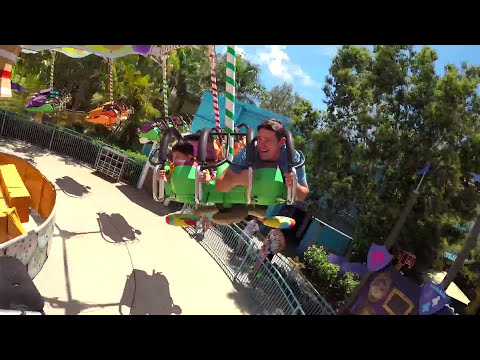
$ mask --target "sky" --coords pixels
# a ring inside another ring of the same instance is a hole
[[[304,98],[312,102],[314,108],[325,110],[327,106],[322,102],[326,99],[322,89],[332,60],[341,45],[237,45],[237,52],[253,63],[260,65],[261,69],[260,80],[263,86],[268,90],[285,82],[291,83],[295,92]],[[445,64],[452,63],[460,67],[461,62],[465,61],[470,65],[480,65],[480,45],[429,45],[436,50],[439,58],[436,62],[436,73],[443,76]],[[217,52],[223,54],[226,50],[226,45],[217,45]],[[374,45],[366,45],[372,51]],[[419,50],[422,45],[417,45],[414,49]]]

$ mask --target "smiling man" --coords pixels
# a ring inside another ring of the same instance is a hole
[[[262,122],[257,129],[257,144],[258,156],[253,169],[264,167],[269,163],[276,163],[285,175],[285,180],[286,186],[291,188],[293,185],[293,172],[287,172],[288,168],[286,145],[285,130],[283,122],[273,119],[269,119]],[[248,171],[236,165],[247,166],[246,147],[233,158],[233,164],[223,173],[216,179],[216,190],[222,192],[227,192],[237,186],[248,186]],[[297,185],[296,200],[303,201],[309,193],[309,188],[306,180],[305,165],[300,168],[296,169],[297,177]],[[301,163],[301,155],[295,150],[295,166]]]

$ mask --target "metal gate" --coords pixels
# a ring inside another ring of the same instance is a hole
[[[128,160],[127,156],[121,153],[116,151],[109,147],[105,146],[101,148],[98,154],[95,165],[95,169],[107,175],[108,176],[120,181],[122,175],[126,164]]]

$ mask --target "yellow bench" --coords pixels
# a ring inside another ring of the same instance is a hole
[[[10,208],[15,208],[19,218],[22,223],[29,221],[30,199],[30,195],[21,178],[14,164],[9,164],[0,166],[0,185],[4,195],[4,199]]]
[[[6,204],[5,200],[1,191],[0,192],[0,244],[10,240],[16,237],[26,233],[21,223],[17,212],[15,207],[11,208]]]

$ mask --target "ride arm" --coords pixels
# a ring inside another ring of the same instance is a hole
[[[296,200],[299,201],[304,201],[307,196],[309,193],[309,188],[307,183],[306,183],[303,185],[297,184]]]
[[[216,178],[216,182],[215,189],[220,192],[228,192],[232,189],[237,186],[248,186],[249,181],[248,180],[248,170],[243,170],[239,173],[234,173],[229,167],[226,171]]]

